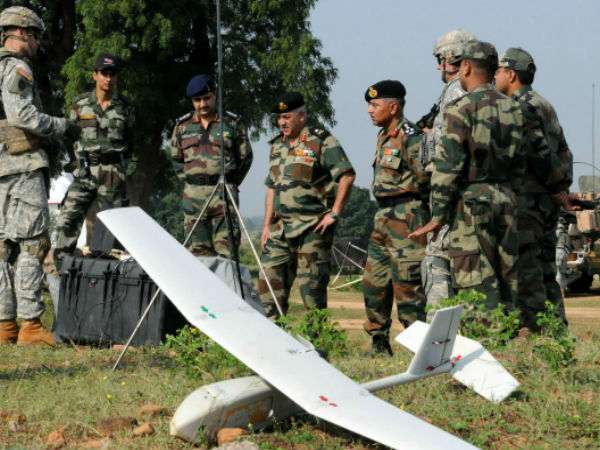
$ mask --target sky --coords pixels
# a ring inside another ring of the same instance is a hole
[[[531,53],[537,66],[533,88],[553,104],[576,162],[593,163],[600,169],[600,145],[597,137],[600,127],[600,0],[544,1],[540,0],[466,1],[461,0],[408,2],[396,0],[320,0],[310,15],[312,34],[322,42],[322,54],[331,58],[339,73],[331,94],[337,124],[329,129],[340,141],[357,173],[355,185],[369,187],[373,176],[372,163],[378,129],[372,125],[367,113],[364,92],[371,84],[384,79],[398,79],[405,85],[407,91],[404,115],[414,122],[427,112],[439,96],[444,86],[441,80],[432,51],[436,38],[448,31],[459,28],[470,31],[479,39],[493,43],[500,55],[506,48],[519,46]],[[263,183],[268,169],[268,135],[253,143],[254,163],[240,190],[240,209],[244,217],[263,216],[266,188]],[[580,175],[592,175],[592,167],[577,163],[574,167],[574,183],[570,190],[578,191],[577,180]],[[592,108],[595,116],[595,161],[592,156]],[[592,84],[595,84],[595,108],[592,99]]]

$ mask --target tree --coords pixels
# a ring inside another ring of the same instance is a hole
[[[79,94],[91,88],[91,69],[94,58],[100,51],[115,54],[125,63],[119,81],[120,89],[133,100],[136,110],[136,129],[139,164],[128,194],[133,204],[145,205],[164,166],[160,165],[160,148],[172,129],[175,119],[191,109],[190,101],[184,97],[186,83],[194,75],[200,73],[215,73],[217,60],[215,0],[181,0],[173,3],[160,0],[124,0],[105,2],[94,0],[78,0],[76,4],[78,23],[74,51],[61,72],[68,80],[64,88],[67,105]],[[223,0],[221,4],[223,37],[223,92],[226,109],[239,113],[255,138],[268,127],[268,113],[272,102],[279,93],[287,89],[299,90],[304,94],[312,117],[330,124],[334,124],[333,109],[329,100],[330,86],[338,74],[330,59],[321,55],[321,43],[311,35],[308,18],[309,12],[317,0]]]
[[[338,225],[336,230],[335,239],[346,238],[360,238],[362,242],[367,242],[372,231],[373,225],[373,218],[377,210],[377,205],[370,197],[370,190],[359,186],[353,186],[349,199],[340,216]]]

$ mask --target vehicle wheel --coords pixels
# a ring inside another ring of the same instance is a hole
[[[575,293],[582,293],[587,292],[590,288],[593,281],[593,276],[588,274],[582,274],[582,276],[568,285],[567,288],[571,291]]]

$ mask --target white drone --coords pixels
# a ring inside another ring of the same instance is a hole
[[[376,397],[371,392],[447,372],[454,378],[493,402],[500,402],[520,385],[478,342],[457,335],[462,306],[439,310],[430,325],[417,321],[395,339],[415,353],[407,372],[359,385],[324,360],[307,340],[291,336],[259,313],[232,290],[139,208],[120,208],[99,213],[99,217],[191,324],[195,326],[259,375],[222,381],[201,387],[186,398],[177,410],[171,422],[171,434],[193,442],[200,428],[210,434],[223,427],[247,427],[250,423],[254,429],[303,411],[393,448],[407,450],[472,450],[476,447]]]

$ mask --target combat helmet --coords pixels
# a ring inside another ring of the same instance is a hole
[[[0,12],[0,28],[2,31],[2,36],[1,40],[3,43],[6,38],[5,28],[8,27],[34,28],[38,30],[42,33],[45,29],[43,21],[35,12],[28,8],[21,6],[13,6],[5,9]]]
[[[439,37],[436,42],[433,49],[433,55],[437,58],[444,59],[448,61],[461,54],[463,46],[466,42],[477,39],[473,34],[465,30],[457,29],[448,32]]]

